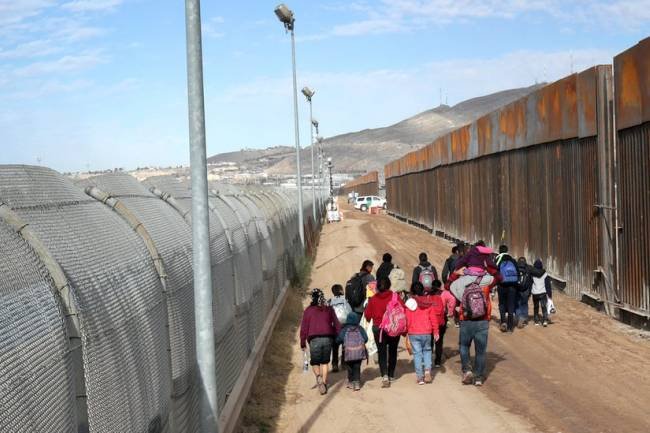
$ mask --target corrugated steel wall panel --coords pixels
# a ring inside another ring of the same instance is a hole
[[[379,191],[379,176],[377,171],[372,171],[368,173],[344,184],[342,188],[343,193],[347,195],[352,192],[357,192],[360,196],[371,195],[378,195]]]

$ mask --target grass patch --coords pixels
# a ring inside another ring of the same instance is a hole
[[[303,257],[295,260],[294,275],[290,282],[285,305],[273,331],[272,336],[257,374],[247,402],[243,409],[239,426],[237,431],[241,433],[265,433],[278,432],[282,430],[278,423],[278,418],[283,405],[295,402],[296,396],[288,387],[288,378],[293,370],[302,367],[293,362],[291,358],[293,347],[297,343],[296,338],[304,308],[303,301],[307,293],[305,289],[310,281],[312,262],[309,258]]]

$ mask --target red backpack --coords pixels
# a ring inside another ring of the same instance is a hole
[[[407,323],[406,314],[404,308],[400,302],[397,293],[393,293],[392,297],[387,306],[380,325],[380,343],[383,339],[383,333],[385,333],[392,337],[398,336],[404,334],[407,330]]]

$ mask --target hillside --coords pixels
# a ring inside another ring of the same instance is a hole
[[[423,112],[390,126],[347,133],[328,138],[324,142],[325,154],[333,158],[336,172],[363,172],[376,169],[382,172],[385,164],[411,151],[429,143],[452,130],[469,123],[494,110],[518,99],[533,91],[537,86],[513,89],[467,100],[452,107],[444,105]],[[295,158],[292,147],[281,146],[262,150],[245,150],[216,155],[208,159],[212,162],[234,162],[265,170],[268,174],[292,174],[295,170]],[[306,147],[302,154],[303,167],[310,168],[310,147]]]

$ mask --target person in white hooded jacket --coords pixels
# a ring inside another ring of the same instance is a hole
[[[534,307],[534,322],[536,326],[541,325],[545,327],[549,324],[548,317],[547,304],[548,300],[547,293],[549,293],[551,283],[550,278],[545,270],[544,270],[542,261],[538,258],[534,263],[534,268],[543,274],[539,277],[533,274],[533,282],[531,291]],[[541,321],[539,315],[539,310],[541,307]]]

